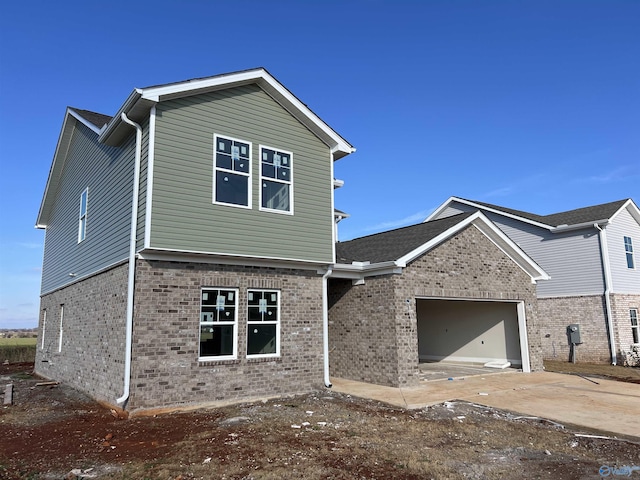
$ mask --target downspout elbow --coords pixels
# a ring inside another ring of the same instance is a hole
[[[331,388],[332,384],[330,380],[329,367],[329,350],[328,327],[328,278],[331,274],[333,270],[333,265],[328,267],[327,272],[323,275],[322,280],[323,324],[323,361],[324,383],[327,388]]]

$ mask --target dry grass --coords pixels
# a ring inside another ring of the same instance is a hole
[[[580,362],[576,363],[544,360],[544,367],[546,371],[561,373],[577,374],[587,376],[605,378],[634,383],[640,383],[640,368],[636,367],[625,367],[618,365],[602,364],[584,363]]]

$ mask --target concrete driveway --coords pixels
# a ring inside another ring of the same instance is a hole
[[[393,388],[336,378],[332,378],[333,390],[358,397],[372,399],[403,408],[416,409],[453,400],[463,400],[514,412],[527,416],[541,417],[563,424],[576,426],[640,440],[640,385],[601,379],[588,380],[579,376],[544,372],[527,373],[506,372],[459,379],[422,382],[418,387],[402,388]]]

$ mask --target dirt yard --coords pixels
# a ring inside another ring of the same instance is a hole
[[[31,375],[33,364],[0,366],[0,387],[14,383],[14,404],[2,408],[0,416],[0,478],[5,479],[281,479],[416,479],[509,478],[598,479],[608,473],[612,478],[625,474],[640,478],[640,472],[631,469],[640,465],[640,444],[626,440],[602,439],[576,435],[581,433],[541,419],[526,419],[510,413],[464,402],[452,402],[416,411],[406,411],[324,390],[308,395],[215,409],[123,419],[67,386],[35,386],[40,380]]]

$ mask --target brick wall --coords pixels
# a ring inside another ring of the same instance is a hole
[[[132,410],[195,403],[239,400],[306,392],[323,386],[322,327],[322,278],[313,272],[282,269],[170,262],[138,261],[136,278],[136,301],[132,355],[134,359],[128,408]],[[226,287],[239,289],[238,318],[238,356],[237,360],[198,362],[199,350],[200,296],[202,287]],[[281,354],[279,358],[251,359],[246,357],[246,314],[247,292],[251,288],[276,289],[281,291]]]
[[[619,355],[623,352],[629,352],[633,339],[631,328],[630,309],[636,308],[640,317],[640,295],[626,294],[611,294],[611,305],[616,345],[618,346],[617,354]]]
[[[525,303],[531,370],[542,369],[542,357],[535,288],[529,276],[477,229],[471,226],[414,261],[401,274],[366,278],[365,285],[354,286],[348,281],[331,281],[330,286],[330,358],[332,375],[391,386],[415,385],[418,381],[418,347],[416,309],[415,301],[417,297],[521,301]]]
[[[608,362],[610,358],[610,351],[607,330],[604,296],[600,295],[593,296],[583,296],[548,298],[538,298],[539,314],[543,327],[541,331],[543,347],[543,354],[545,359],[564,361],[570,361],[570,347],[567,335],[567,327],[571,324],[579,324],[580,328],[582,344],[576,346],[576,362]]]
[[[112,403],[123,393],[127,283],[128,264],[126,263],[43,296],[41,302],[35,370],[39,375],[67,383],[87,393],[96,399]],[[60,335],[60,319],[61,305],[64,305],[63,331],[61,352],[58,352]],[[43,331],[44,309],[47,313],[43,347]]]

